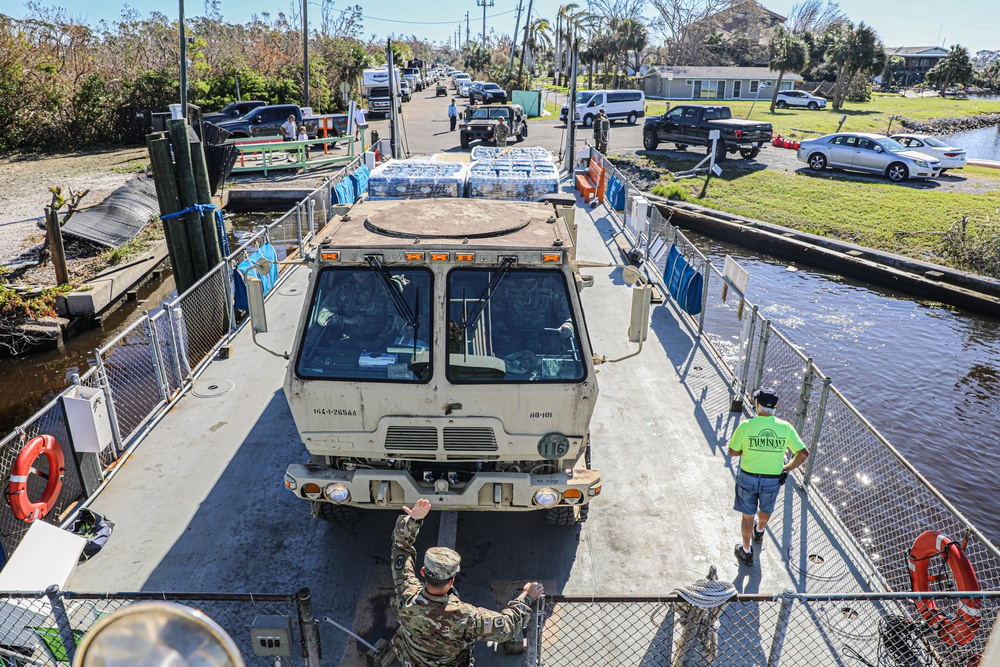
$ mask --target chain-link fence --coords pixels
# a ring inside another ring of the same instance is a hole
[[[965,601],[978,605],[986,618],[977,628],[957,637],[933,624],[917,608],[931,604],[943,609],[961,601],[957,592],[918,599],[912,594],[815,595],[787,593],[783,595],[735,595],[724,602],[702,601],[697,605],[698,596],[673,594],[656,597],[546,597],[537,606],[528,630],[528,666],[533,667],[719,667],[723,666],[772,667],[787,665],[817,667],[965,667],[978,664],[1000,602],[1000,593],[981,593]]]
[[[293,595],[174,593],[84,593],[62,592],[54,587],[43,593],[0,593],[0,664],[19,667],[68,664],[73,658],[81,638],[102,619],[131,604],[141,602],[168,602],[199,610],[218,624],[233,640],[248,667],[275,665],[275,654],[282,655],[280,664],[295,666],[319,665],[320,654],[319,633],[312,613],[309,589],[304,589]],[[250,629],[256,618],[266,616],[269,625],[280,626],[286,622],[291,629],[288,646],[275,648],[272,643],[270,656],[256,656]]]
[[[299,251],[327,222],[332,211],[331,194],[334,185],[357,168],[358,159],[324,182],[281,218],[257,230],[223,261],[183,294],[163,304],[162,308],[145,314],[95,352],[91,367],[79,377],[78,384],[101,392],[109,419],[111,439],[93,458],[78,452],[72,440],[62,399],[76,390],[71,386],[0,442],[0,479],[4,479],[4,502],[0,504],[0,564],[9,559],[34,519],[59,524],[76,502],[92,493],[138,440],[149,423],[178,397],[247,319],[247,313],[233,310],[235,268],[269,241],[274,245],[281,260],[294,250]],[[44,455],[27,461],[32,452],[24,452],[33,437],[44,434],[54,436],[65,464],[61,485],[50,486],[49,458]],[[26,469],[24,497],[36,504],[44,500],[42,512],[25,514],[16,482],[11,482],[11,474]],[[56,492],[50,498],[47,488]]]
[[[1000,590],[1000,552],[948,501],[858,412],[791,337],[762,315],[765,308],[744,300],[717,268],[669,220],[658,207],[652,206],[647,220],[628,220],[624,215],[618,216],[624,234],[635,249],[648,249],[648,268],[655,282],[666,292],[665,265],[672,246],[703,276],[703,303],[700,313],[685,318],[706,347],[717,355],[731,384],[733,399],[747,399],[759,386],[774,386],[782,398],[790,419],[812,452],[806,465],[794,473],[810,499],[823,503],[828,514],[840,522],[869,561],[866,565],[889,591],[910,590],[910,551],[919,535],[929,530],[941,531],[962,544],[984,590]],[[610,173],[625,183],[632,202],[643,195],[605,158]],[[945,571],[939,580],[932,578],[932,585],[942,590],[955,590],[956,583]],[[934,561],[941,566],[946,555],[939,546]]]

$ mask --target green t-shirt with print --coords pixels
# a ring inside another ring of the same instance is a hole
[[[784,465],[784,453],[787,447],[793,454],[804,449],[805,445],[791,424],[773,416],[758,416],[739,424],[728,444],[730,449],[741,452],[741,469],[747,472],[759,474],[776,475],[781,473]]]

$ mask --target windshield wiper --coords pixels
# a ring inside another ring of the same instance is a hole
[[[404,321],[406,325],[414,330],[413,339],[417,338],[416,333],[419,327],[419,321],[405,300],[388,270],[380,262],[377,255],[366,255],[365,260],[376,275],[398,314]],[[417,293],[417,299],[419,304],[419,297]]]
[[[473,328],[482,314],[487,304],[500,282],[509,274],[511,266],[515,263],[516,259],[512,257],[506,257],[501,261],[500,266],[489,283],[470,314],[465,319],[462,326],[467,331]]]

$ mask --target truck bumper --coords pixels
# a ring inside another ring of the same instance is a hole
[[[337,470],[318,464],[293,464],[288,466],[284,479],[285,486],[298,497],[310,501],[329,502],[330,487],[341,485],[349,491],[349,497],[340,504],[366,508],[398,509],[404,505],[411,505],[422,497],[428,499],[437,507],[455,510],[504,511],[528,511],[585,504],[601,493],[602,478],[597,470],[575,470],[571,476],[564,472],[540,475],[508,472],[479,472],[467,482],[451,485],[440,479],[435,483],[418,482],[408,472],[400,470],[359,469],[351,471]],[[558,503],[547,507],[536,504],[535,494],[546,487],[558,492]]]

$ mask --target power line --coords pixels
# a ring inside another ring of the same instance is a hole
[[[360,14],[361,18],[368,20],[413,25],[452,25],[455,21],[407,21],[394,18],[390,19]],[[513,9],[507,11],[494,14],[488,16],[485,18],[493,18],[513,13],[518,10]],[[333,11],[343,14],[350,12],[350,9],[338,10],[334,9]]]

